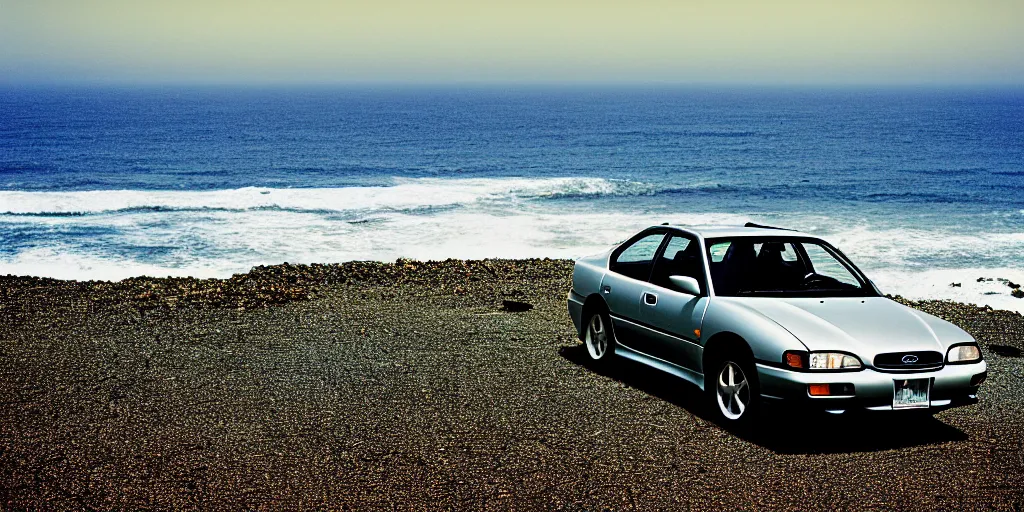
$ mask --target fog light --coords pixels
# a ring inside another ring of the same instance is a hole
[[[854,384],[849,383],[832,383],[830,384],[810,384],[808,387],[808,392],[810,396],[854,396],[855,392]]]

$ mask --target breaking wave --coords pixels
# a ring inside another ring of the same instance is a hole
[[[824,236],[840,247],[886,291],[914,298],[945,298],[1024,311],[1024,299],[1013,298],[998,278],[1024,283],[1023,239],[1018,211],[969,217],[964,222],[976,227],[966,230],[950,219],[905,218],[830,208],[806,208],[800,211],[766,210],[761,202],[745,211],[731,206],[715,212],[707,195],[736,189],[707,180],[684,185],[660,186],[643,182],[594,178],[521,178],[453,179],[396,179],[391,185],[335,188],[245,188],[209,191],[106,190],[57,192],[0,191],[0,274],[34,275],[70,279],[120,279],[137,275],[226,277],[257,265],[280,263],[324,263],[357,260],[554,257],[573,258],[601,250],[647,226],[665,221],[693,225],[738,225],[750,220],[791,227]]]
[[[60,192],[0,191],[0,214],[26,216],[81,216],[94,214],[187,211],[228,211],[275,210],[299,212],[338,212],[374,210],[397,211],[535,199],[580,198],[619,196],[647,196],[679,190],[640,182],[594,178],[504,179],[467,179],[453,180],[422,178],[398,180],[392,186],[360,186],[336,188],[271,188],[249,187],[226,190],[201,191],[145,190],[105,190]]]

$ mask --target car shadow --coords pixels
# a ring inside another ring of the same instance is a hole
[[[756,425],[744,431],[719,426],[740,438],[782,454],[812,454],[870,452],[957,441],[968,440],[968,434],[927,414],[903,413],[896,415],[881,413],[849,413],[838,415],[825,413],[766,407]],[[677,377],[625,358],[617,357],[607,363],[597,363],[591,360],[582,345],[559,348],[559,354],[566,360],[679,407],[708,422],[717,423],[702,391],[697,387]]]

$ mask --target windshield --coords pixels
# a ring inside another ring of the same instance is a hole
[[[705,240],[710,272],[716,296],[794,296],[803,297],[874,296],[875,292],[858,271],[836,250],[821,240],[797,237],[736,237]]]

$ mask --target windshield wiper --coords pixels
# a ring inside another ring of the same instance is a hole
[[[800,293],[802,290],[788,290],[777,289],[773,290],[739,290],[735,293],[744,295],[763,294],[775,294],[796,293]]]

